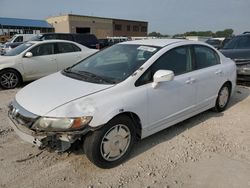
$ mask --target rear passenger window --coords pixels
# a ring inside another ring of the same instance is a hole
[[[66,43],[57,43],[58,47],[58,53],[68,53],[72,52],[81,51],[79,47],[75,46],[74,44]]]
[[[219,64],[220,62],[218,54],[215,51],[208,47],[204,46],[196,46],[194,47],[195,55],[195,69],[200,69],[208,67]]]
[[[81,49],[77,46],[73,44],[72,45],[75,52],[81,51]]]

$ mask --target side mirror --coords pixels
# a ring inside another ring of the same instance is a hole
[[[173,71],[167,70],[159,70],[154,74],[153,79],[152,87],[155,88],[157,87],[160,82],[164,82],[171,81],[174,79],[174,75]]]
[[[28,53],[25,53],[24,57],[25,57],[29,58],[33,56],[34,55],[30,52],[26,52]]]

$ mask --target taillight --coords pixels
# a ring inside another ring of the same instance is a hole
[[[96,44],[96,49],[100,49],[100,44]]]

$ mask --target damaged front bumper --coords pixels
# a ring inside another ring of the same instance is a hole
[[[45,148],[49,148],[59,152],[61,152],[65,151],[70,148],[71,144],[75,142],[77,140],[81,139],[83,135],[87,134],[90,130],[91,129],[87,126],[85,129],[77,131],[61,132],[55,132],[35,131],[30,129],[33,124],[39,117],[27,111],[21,107],[18,103],[14,101],[10,104],[9,109],[8,115],[10,120],[11,120],[10,125],[14,130],[17,135],[23,140],[37,146],[41,149]]]

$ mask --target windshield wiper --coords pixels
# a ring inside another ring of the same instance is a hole
[[[97,80],[111,84],[115,84],[116,82],[110,80],[110,79],[102,77],[104,76],[97,75],[93,73],[85,71],[77,71],[77,73],[84,74],[82,75],[87,76],[91,78],[97,79]]]

